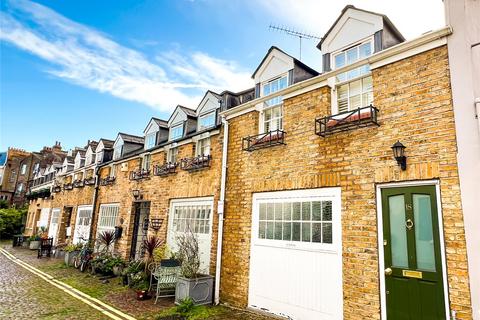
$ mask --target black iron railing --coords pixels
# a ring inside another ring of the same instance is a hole
[[[176,170],[178,166],[178,163],[174,163],[168,162],[161,165],[155,165],[153,168],[154,175],[159,176],[164,176],[176,173]]]
[[[205,168],[210,167],[211,160],[211,156],[209,155],[203,155],[199,156],[188,158],[181,159],[180,164],[180,166],[182,170],[191,171],[199,170]]]
[[[328,135],[357,128],[373,125],[379,126],[378,119],[377,120],[379,109],[371,105],[366,107],[360,108],[350,111],[343,112],[335,115],[315,119],[315,133],[320,136],[324,137]]]
[[[71,183],[67,183],[63,185],[63,189],[66,190],[72,190],[73,188],[73,184]]]
[[[84,181],[82,180],[75,180],[73,183],[73,187],[76,188],[80,188],[84,187]]]
[[[99,184],[102,186],[106,186],[111,185],[115,183],[116,177],[112,177],[108,176],[108,177],[103,178],[99,180]]]
[[[135,171],[130,172],[130,180],[139,180],[147,178],[150,176],[150,170],[146,170],[142,169],[141,170]]]
[[[58,185],[54,186],[53,185],[52,191],[53,193],[57,193],[62,191],[62,187]]]
[[[27,200],[34,200],[39,198],[43,198],[50,197],[51,193],[50,190],[46,189],[41,190],[27,193],[26,196]]]
[[[286,132],[281,130],[275,130],[269,132],[250,136],[243,138],[242,143],[242,149],[246,151],[251,151],[259,149],[266,148],[278,145],[285,145],[285,138]]]
[[[95,185],[96,178],[93,176],[94,177],[87,178],[82,181],[84,181],[84,185]]]

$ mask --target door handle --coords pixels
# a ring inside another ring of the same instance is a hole
[[[387,275],[388,276],[392,274],[393,270],[392,272],[392,269],[389,267],[384,270],[386,276]]]

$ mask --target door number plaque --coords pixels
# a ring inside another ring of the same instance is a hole
[[[421,279],[423,278],[422,272],[418,271],[408,270],[402,270],[402,273],[404,277],[416,278]]]

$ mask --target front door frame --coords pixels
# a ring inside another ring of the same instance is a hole
[[[381,319],[387,320],[385,288],[385,279],[384,272],[385,268],[383,238],[383,223],[382,200],[382,189],[402,187],[427,186],[434,186],[436,194],[437,206],[438,221],[440,249],[442,267],[442,271],[445,306],[445,312],[447,319],[450,317],[450,312],[448,288],[447,268],[445,250],[445,244],[443,226],[443,217],[441,203],[440,184],[440,180],[419,180],[415,181],[410,181],[390,183],[380,184],[376,185],[377,222],[377,235],[379,254],[379,267],[380,289],[381,315]]]

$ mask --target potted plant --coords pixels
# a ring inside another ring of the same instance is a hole
[[[136,293],[136,296],[137,300],[146,300],[151,298],[151,296],[148,290],[149,288],[149,282],[144,278],[146,278],[144,273],[142,276],[142,280],[138,282],[134,289],[135,289]]]
[[[65,243],[61,243],[57,244],[54,250],[53,256],[56,258],[60,259],[64,259],[65,255],[65,251],[64,250],[67,244]]]
[[[80,245],[82,244],[73,245],[75,244],[69,244],[64,248],[65,254],[65,264],[68,266],[72,266],[73,264],[73,258],[79,253],[82,246]]]
[[[99,241],[99,245],[101,246],[101,250],[99,251],[106,253],[110,252],[110,247],[115,241],[115,232],[113,231],[105,231],[101,233],[100,234],[98,239]]]
[[[177,281],[175,296],[175,302],[178,306],[184,299],[189,298],[197,305],[211,304],[213,296],[213,283],[214,277],[209,275],[202,274],[199,272],[200,266],[200,262],[198,241],[195,235],[190,228],[187,228],[187,232],[177,237],[178,251],[178,257],[181,262],[180,274]]]
[[[123,270],[125,267],[125,261],[120,257],[113,257],[113,255],[110,259],[109,264],[111,264],[113,273],[116,276],[120,276],[123,274]]]
[[[38,235],[34,235],[29,238],[30,243],[29,245],[29,249],[34,250],[38,250],[40,246],[41,242],[41,237]]]
[[[132,287],[136,284],[135,283],[133,279],[133,276],[140,272],[143,272],[144,268],[144,264],[143,261],[139,260],[133,260],[129,262],[127,266],[123,271],[122,276],[123,274],[123,280],[124,284],[130,286],[128,287]]]
[[[163,244],[163,240],[161,240],[156,236],[149,236],[148,238],[144,240],[143,245],[145,249],[144,261],[145,267],[145,272],[149,273],[149,268],[148,268],[151,263],[155,261],[155,250],[159,249]]]
[[[161,265],[162,266],[169,267],[173,267],[180,266],[180,260],[176,258],[176,257],[175,253],[171,251],[167,244],[164,244],[154,250],[154,262]]]

